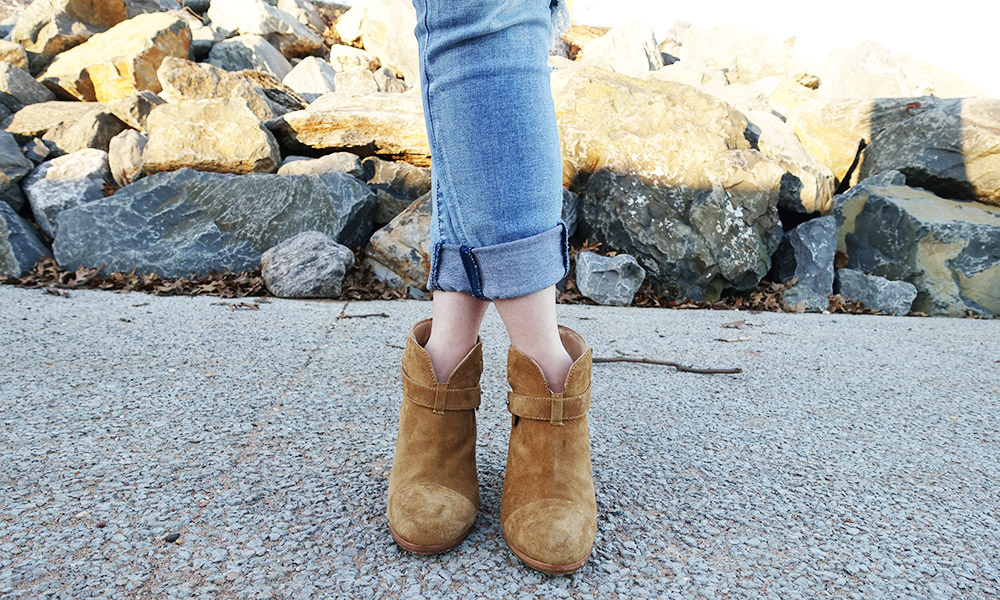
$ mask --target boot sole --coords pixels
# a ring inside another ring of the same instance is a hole
[[[552,564],[543,562],[529,557],[512,546],[508,546],[520,560],[533,569],[552,575],[565,575],[570,574],[580,569],[589,559],[592,552],[592,547],[587,553],[585,557],[577,562],[565,564]]]
[[[422,545],[411,542],[401,537],[393,528],[390,523],[389,528],[393,538],[399,546],[408,551],[417,554],[430,555],[442,553],[452,549],[459,545],[468,536],[472,529],[474,524],[469,526],[461,535],[453,540],[441,544],[429,545]]]

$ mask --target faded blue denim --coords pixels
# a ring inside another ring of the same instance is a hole
[[[428,289],[464,292],[475,297],[493,299],[523,296],[555,284],[569,271],[566,225],[561,221],[562,183],[560,147],[549,78],[548,51],[553,33],[553,21],[565,17],[557,3],[546,0],[412,0],[417,12],[416,34],[420,53],[421,92],[432,157],[432,255]]]

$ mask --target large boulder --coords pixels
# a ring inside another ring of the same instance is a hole
[[[778,282],[784,282],[797,277],[799,285],[804,285],[823,295],[830,294],[833,290],[834,268],[837,234],[836,218],[829,215],[807,221],[784,234],[773,259],[771,278]]]
[[[928,189],[940,196],[955,199],[975,200],[1000,207],[1000,99],[984,98],[970,98],[944,104],[893,124],[875,135],[866,149],[860,171],[861,179],[888,170],[895,170],[905,174],[907,185]]]
[[[660,69],[663,65],[662,54],[656,43],[652,27],[647,23],[636,21],[614,28],[604,35],[587,43],[582,49],[579,59],[586,65],[606,68],[615,72],[636,77]]]
[[[400,213],[388,224],[374,233],[366,249],[363,264],[370,268],[376,277],[390,286],[398,289],[409,287],[425,291],[430,269],[430,221],[432,210],[430,194],[426,194]]]
[[[262,276],[269,291],[276,296],[288,298],[336,298],[340,296],[345,273],[355,262],[351,249],[334,241],[326,234],[316,231],[305,231],[264,252],[261,258]]]
[[[380,58],[383,65],[402,75],[408,85],[415,86],[419,84],[419,54],[414,31],[416,24],[416,15],[414,7],[410,0],[370,0],[352,7],[337,23],[337,32],[344,41],[350,44],[360,44],[364,49]]]
[[[292,89],[309,103],[324,94],[335,90],[335,79],[338,74],[330,64],[317,57],[306,57],[293,67],[291,71],[283,78],[282,83]]]
[[[323,95],[303,110],[291,112],[268,122],[267,126],[274,132],[286,153],[308,153],[342,151],[350,151],[361,154],[374,154],[426,166],[430,165],[430,153],[420,96],[415,94],[381,93],[360,94],[335,92]]]
[[[24,198],[19,183],[34,167],[33,163],[23,155],[19,146],[13,137],[8,133],[0,131],[0,201],[7,204],[17,212],[23,211],[24,205]]]
[[[779,242],[781,233],[776,208],[776,194],[734,194],[718,183],[704,189],[655,185],[635,175],[621,175],[602,169],[590,177],[581,198],[581,215],[587,239],[604,243],[606,248],[632,255],[643,267],[654,290],[672,299],[717,300],[725,288],[753,289],[770,269],[771,257]]]
[[[6,62],[0,62],[0,102],[13,112],[20,110],[26,105],[54,100],[55,96],[51,91],[32,77],[25,71],[18,67]]]
[[[964,316],[969,312],[982,315],[1000,315],[1000,219],[1000,209],[977,202],[966,202],[943,199],[927,191],[902,185],[905,177],[897,172],[866,180],[838,198],[835,212],[838,222],[838,250],[848,254],[848,267],[892,280],[907,281],[915,286],[918,292],[912,308],[916,311],[937,315]]]
[[[266,72],[280,80],[292,69],[291,63],[272,45],[263,36],[246,34],[231,38],[213,45],[209,54],[209,63],[217,67],[230,71],[240,71],[246,69]]]
[[[244,100],[257,118],[263,121],[274,117],[277,113],[272,109],[267,97],[262,90],[240,75],[209,64],[193,62],[182,58],[166,57],[156,72],[163,88],[160,94],[163,98],[171,102],[196,99],[233,98]]]
[[[273,45],[287,58],[318,54],[324,50],[324,42],[320,34],[302,23],[294,16],[261,0],[212,0],[207,14],[213,25],[236,33],[262,36]]]
[[[821,83],[818,93],[833,98],[882,98],[928,96],[947,98],[978,96],[989,96],[988,92],[975,84],[965,81],[944,69],[920,61],[908,56],[895,56],[886,48],[873,41],[864,41],[852,50],[836,50],[830,53],[820,72]]]
[[[799,103],[787,113],[787,122],[810,155],[831,170],[841,187],[845,189],[858,182],[857,166],[860,152],[883,130],[927,111],[956,104],[959,100],[928,97],[915,98],[837,99],[816,98]]]
[[[49,254],[48,248],[44,245],[29,222],[20,216],[6,203],[0,201],[0,276],[6,276],[19,277],[39,260]]]
[[[556,106],[562,148],[564,183],[568,187],[579,186],[591,172],[601,173],[590,177],[582,202],[585,234],[617,251],[627,253],[639,260],[655,290],[675,297],[714,298],[726,287],[753,288],[770,268],[770,257],[779,240],[777,204],[787,170],[777,161],[752,148],[744,134],[748,125],[746,117],[724,102],[689,86],[654,79],[641,80],[594,69],[582,69],[557,85]]]
[[[242,99],[219,98],[203,100],[188,100],[158,106],[151,112],[147,121],[149,140],[143,154],[143,169],[147,174],[189,167],[201,170],[232,173],[274,172],[280,163],[280,154],[274,137],[262,124]]]
[[[165,56],[187,57],[191,40],[190,28],[182,18],[168,13],[142,14],[118,24],[105,32],[95,35],[86,42],[58,55],[40,77],[42,82],[68,96],[86,101],[113,101],[136,93],[141,90],[160,91],[161,87],[155,73]]]
[[[81,204],[104,198],[105,187],[111,180],[107,152],[90,148],[76,151],[43,163],[34,169],[24,180],[23,189],[30,203],[34,218],[40,229],[50,236],[55,237],[58,230],[58,217],[63,211]]]
[[[94,35],[128,18],[126,4],[121,0],[36,0],[28,5],[18,19],[14,28],[11,32],[11,39],[20,44],[32,55],[36,64],[42,66],[58,54],[85,41]]]
[[[230,175],[185,169],[147,176],[106,198],[65,211],[60,216],[60,229],[53,246],[57,261],[65,268],[105,266],[105,272],[137,270],[172,277],[226,270],[245,271],[258,267],[262,252],[299,233],[311,230],[321,231],[344,245],[361,244],[370,232],[375,199],[365,185],[347,174],[284,176],[269,174]]]

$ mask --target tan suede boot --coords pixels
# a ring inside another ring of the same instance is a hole
[[[389,481],[387,511],[391,534],[400,546],[412,552],[428,554],[443,552],[457,546],[469,533],[475,520],[479,504],[478,482],[475,453],[476,428],[475,410],[480,404],[479,382],[482,369],[482,346],[480,340],[457,367],[445,383],[437,383],[429,355],[423,347],[431,333],[431,319],[426,319],[417,323],[410,332],[402,361],[403,400],[401,406],[395,456]]]
[[[591,350],[580,335],[566,327],[559,327],[562,343],[574,361],[567,376],[564,393],[551,393],[539,365],[512,346],[508,354],[508,380],[513,391],[508,394],[508,408],[513,417],[501,506],[501,525],[507,544],[521,560],[534,569],[553,574],[567,574],[579,569],[589,558],[596,534],[596,502],[591,463],[589,433],[586,415],[590,404]]]

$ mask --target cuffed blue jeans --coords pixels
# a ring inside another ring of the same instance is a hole
[[[421,92],[432,157],[432,253],[428,289],[461,292],[488,300],[521,296],[549,287],[566,275],[569,264],[566,227],[561,219],[562,183],[560,147],[549,77],[548,52],[558,3],[547,0],[412,0],[417,12],[416,34],[420,53]]]

